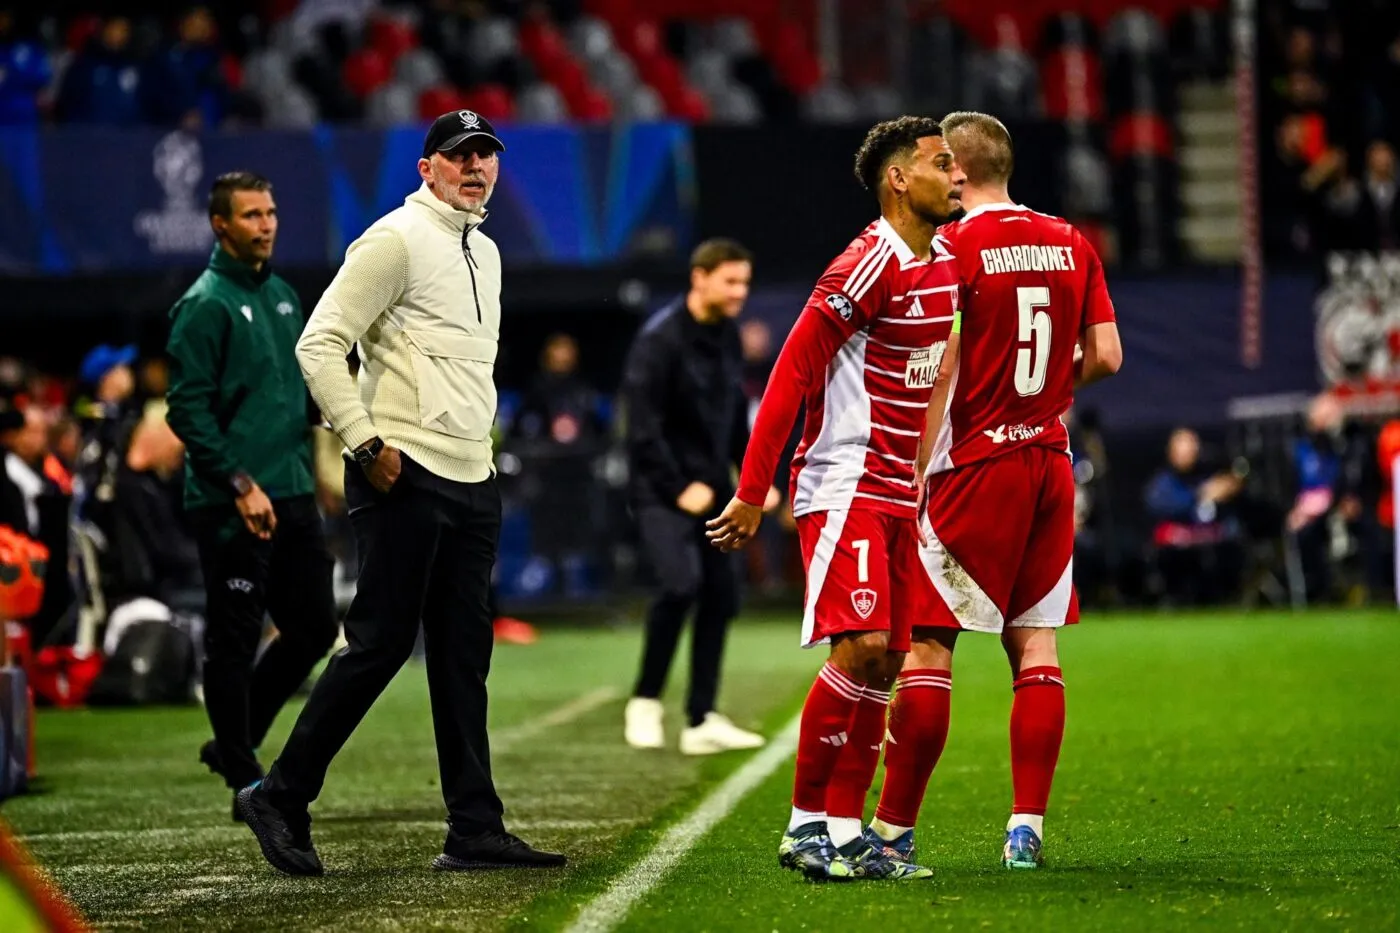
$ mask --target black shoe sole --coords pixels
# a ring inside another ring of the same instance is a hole
[[[432,863],[432,868],[439,871],[469,871],[519,868],[530,869],[541,869],[565,867],[567,860],[550,862],[464,860],[444,853],[437,856]]]
[[[271,842],[270,832],[258,817],[256,812],[247,801],[255,788],[251,786],[240,791],[235,799],[238,812],[257,840],[265,860],[276,869],[288,875],[303,877],[318,877],[324,874],[323,866],[318,866],[310,870],[303,866],[297,865],[283,858],[280,852]]]

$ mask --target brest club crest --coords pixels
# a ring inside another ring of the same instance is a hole
[[[860,588],[851,591],[851,598],[854,609],[861,619],[869,619],[875,608],[877,597],[877,592],[869,588]]]

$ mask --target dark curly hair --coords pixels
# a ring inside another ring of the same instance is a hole
[[[944,135],[940,122],[928,117],[902,116],[895,119],[878,123],[870,129],[855,156],[854,173],[864,188],[878,195],[879,183],[887,166],[895,159],[907,157],[916,149],[918,140],[925,137]]]

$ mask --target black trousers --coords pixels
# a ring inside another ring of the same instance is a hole
[[[688,615],[695,608],[689,687],[685,708],[691,725],[698,725],[715,707],[727,630],[739,607],[739,584],[735,560],[712,546],[704,536],[704,520],[663,506],[645,506],[638,510],[641,542],[652,563],[660,590],[647,613],[641,669],[634,693],[637,697],[660,698]]]
[[[387,494],[376,492],[356,465],[346,464],[346,497],[360,558],[357,592],[343,622],[348,645],[334,656],[316,684],[284,748],[264,783],[275,804],[286,809],[304,808],[320,794],[329,765],[373,703],[410,656],[421,624],[424,636],[431,705],[442,787],[451,825],[459,833],[502,828],[502,805],[492,782],[487,731],[487,678],[493,646],[492,620],[488,606],[491,570],[495,560],[501,521],[501,502],[495,478],[471,485],[444,480],[404,457],[401,477]]]
[[[205,661],[203,671],[205,704],[230,788],[241,788],[263,776],[254,751],[261,744],[278,712],[334,643],[338,628],[332,581],[334,561],[327,548],[317,507],[311,495],[273,502],[278,525],[272,539],[266,542],[249,533],[232,507],[199,509],[189,513],[200,553],[206,591]],[[270,614],[279,634],[255,659],[266,614]]]

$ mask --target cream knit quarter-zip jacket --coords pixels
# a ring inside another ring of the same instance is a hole
[[[460,482],[479,482],[489,477],[493,469],[490,433],[498,401],[493,376],[499,338],[501,267],[498,247],[476,227],[483,218],[450,208],[424,186],[406,198],[404,205],[379,219],[347,249],[344,263],[316,306],[297,345],[297,357],[311,394],[344,445],[352,450],[377,435],[437,475]],[[350,374],[345,358],[358,342],[361,364],[358,380]]]

